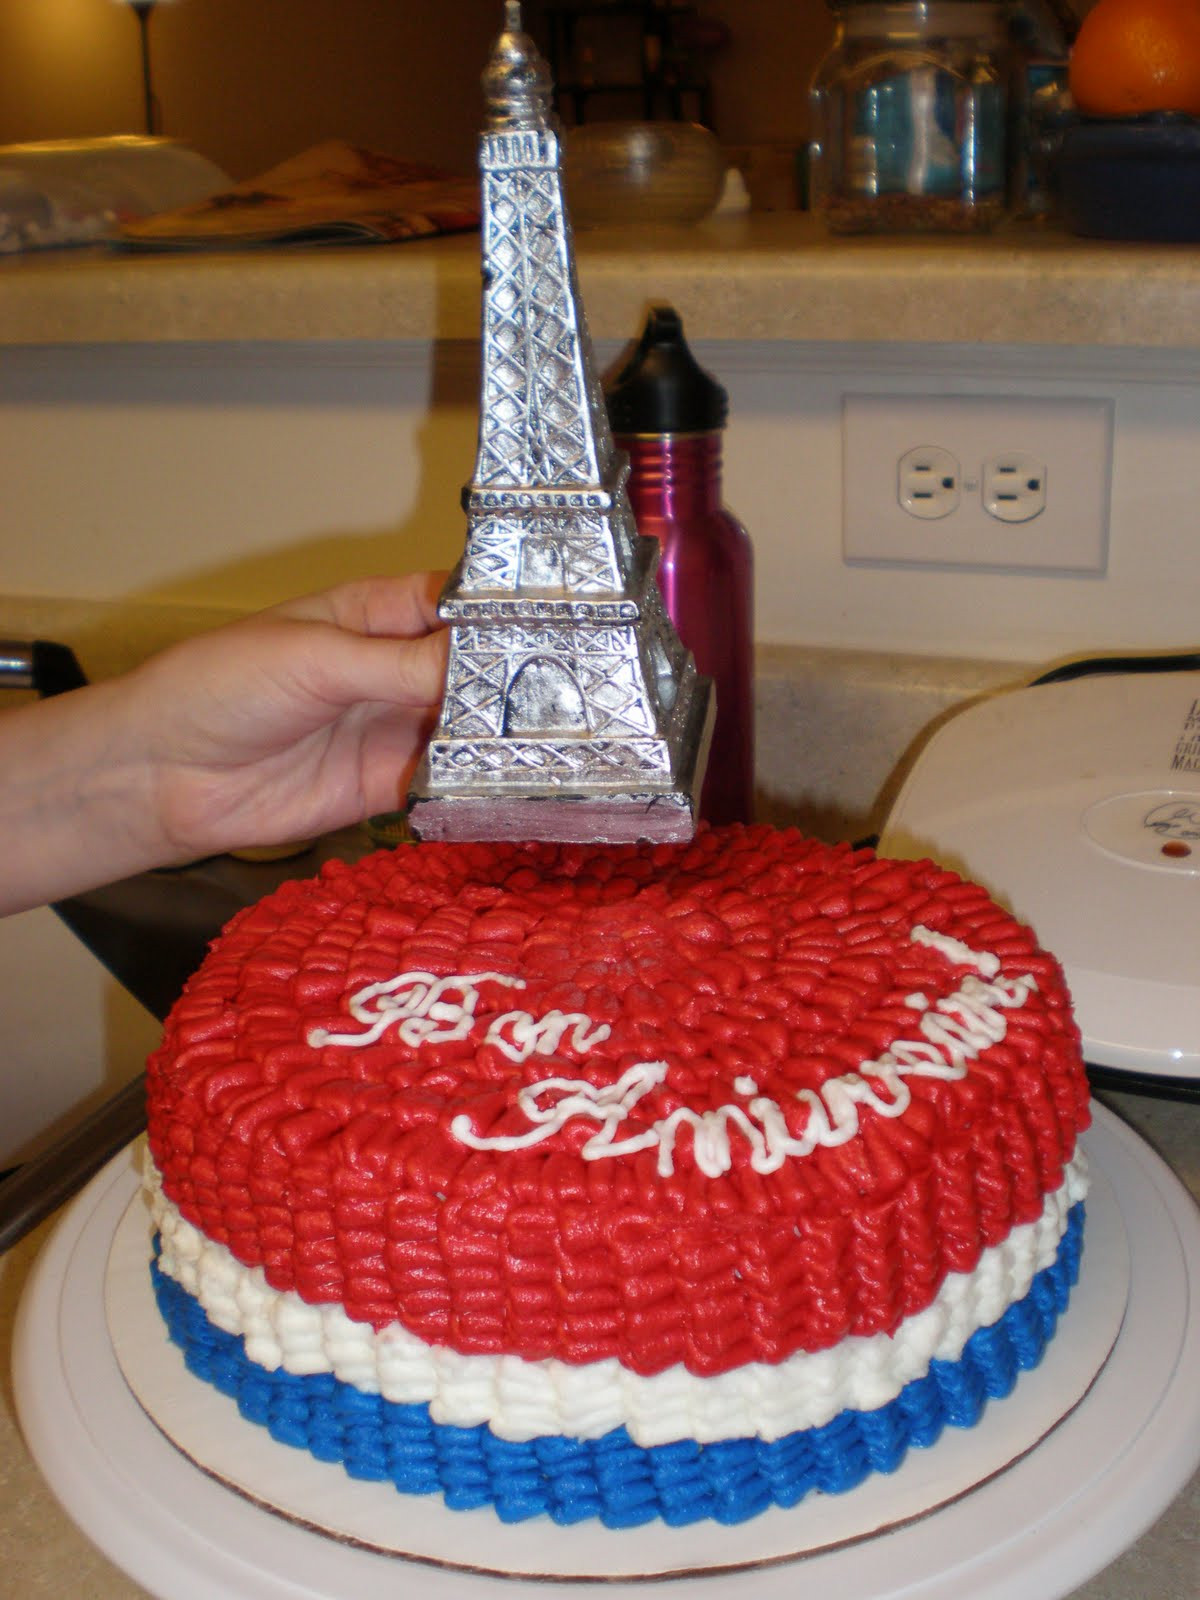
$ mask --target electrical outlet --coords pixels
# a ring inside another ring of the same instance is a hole
[[[1107,559],[1112,423],[1112,401],[1087,398],[986,397],[969,395],[847,394],[843,400],[843,553],[847,563],[973,568],[1046,574],[1103,574]]]
[[[919,447],[905,453],[900,459],[898,466],[897,494],[900,505],[912,516],[926,520],[937,520],[952,513],[960,503],[959,464],[951,452],[935,447]]]
[[[993,457],[983,465],[981,488],[983,508],[993,517],[1004,522],[1015,523],[1030,521],[1044,510],[1046,505],[1046,469],[1043,463],[1030,455],[1016,452]]]

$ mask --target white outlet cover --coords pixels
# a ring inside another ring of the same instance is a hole
[[[968,568],[1050,575],[1103,575],[1107,563],[1113,412],[1109,398],[860,393],[843,396],[843,556],[848,564],[929,566],[948,570]],[[902,504],[897,492],[898,463],[917,446],[947,452],[960,463],[960,500],[950,513],[935,519],[916,518]],[[1035,517],[1019,522],[1002,521],[987,511],[984,502],[984,465],[1000,457],[1027,457],[1045,465],[1045,504]]]

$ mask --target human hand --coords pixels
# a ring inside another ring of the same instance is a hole
[[[409,779],[433,723],[445,678],[446,637],[437,618],[436,599],[445,574],[419,574],[404,578],[364,580],[293,601],[168,649],[129,676],[129,715],[142,728],[151,801],[165,850],[174,859],[252,845],[268,845],[311,837],[378,812],[402,808]]]
[[[435,613],[440,573],[355,581],[321,594],[299,599],[173,646],[129,673],[0,716],[0,836],[6,843],[0,870],[0,914],[49,901],[137,872],[231,849],[294,842],[401,805],[413,768],[435,717],[444,681],[447,638]]]

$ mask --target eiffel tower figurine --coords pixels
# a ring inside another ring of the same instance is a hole
[[[614,447],[577,288],[571,229],[563,201],[559,138],[550,112],[551,76],[533,41],[522,31],[519,0],[508,0],[504,27],[483,77],[488,116],[481,140],[483,288],[481,409],[476,473],[462,493],[468,521],[464,554],[440,597],[439,613],[451,628],[443,710],[410,794],[409,823],[423,839],[523,839],[598,842],[686,840],[692,836],[712,719],[712,689],[676,636],[657,587],[658,541],[638,534],[625,487],[628,462]]]

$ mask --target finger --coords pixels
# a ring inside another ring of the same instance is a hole
[[[438,705],[443,695],[449,635],[444,630],[418,638],[401,639],[365,636],[342,629],[330,632],[319,651],[312,652],[309,667],[315,678],[310,687],[323,699],[345,706],[367,701],[421,709]]]
[[[363,801],[368,814],[404,809],[407,794],[426,743],[436,723],[436,709],[423,710],[399,710],[381,715],[372,722],[369,735],[370,759],[366,762],[362,780]]]
[[[349,581],[323,593],[302,597],[275,608],[277,614],[301,620],[327,621],[358,634],[414,639],[440,628],[441,624],[437,611],[437,599],[446,578],[445,572],[422,572],[393,577],[384,576]]]

